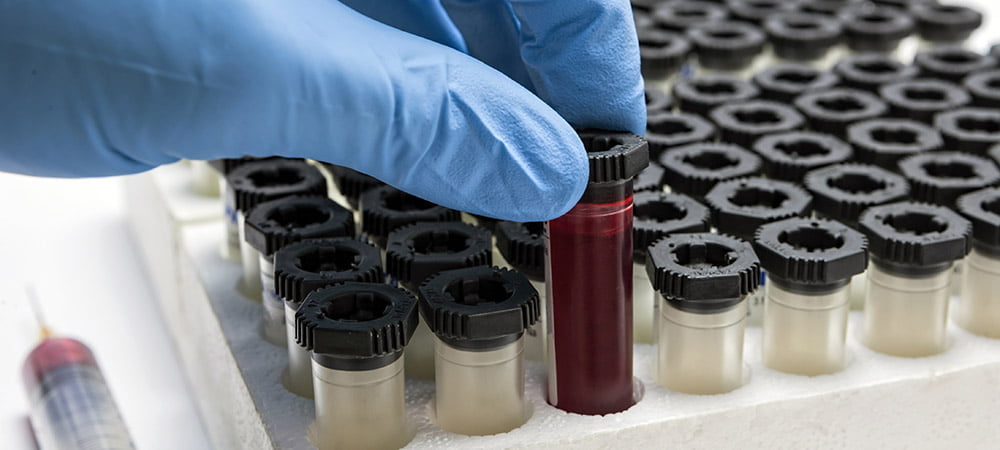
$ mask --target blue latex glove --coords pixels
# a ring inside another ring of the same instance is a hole
[[[354,168],[433,202],[474,213],[522,221],[550,219],[568,210],[581,195],[587,179],[586,157],[571,125],[643,132],[645,114],[634,29],[627,0],[445,0],[358,0],[350,2],[357,10],[332,0],[0,0],[0,170],[47,176],[77,177],[134,173],[177,160],[270,155],[311,158]]]

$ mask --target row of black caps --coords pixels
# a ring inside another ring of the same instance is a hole
[[[843,42],[854,52],[892,52],[901,40],[916,31],[923,39],[938,43],[955,43],[963,41],[982,24],[982,14],[968,7],[925,1],[908,2],[904,5],[890,5],[856,1],[729,0],[724,2],[665,0],[633,2],[633,13],[640,46],[640,55],[645,76],[655,78],[669,76],[684,64],[690,54],[695,54],[701,67],[717,70],[739,70],[749,66],[756,56],[764,51],[768,43],[779,58],[797,61],[811,61],[823,58],[831,48]]]

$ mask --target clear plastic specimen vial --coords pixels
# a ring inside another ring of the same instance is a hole
[[[414,434],[413,424],[408,421],[405,409],[403,350],[418,323],[416,298],[407,292],[385,284],[347,282],[315,291],[308,295],[296,314],[296,342],[311,352],[316,419],[314,444],[320,449],[395,449],[406,445]]]
[[[446,431],[467,435],[487,435],[508,432],[524,424],[530,415],[530,406],[524,395],[524,333],[539,317],[539,301],[537,292],[525,276],[519,273],[494,267],[480,266],[439,272],[420,286],[420,310],[423,319],[435,335],[435,365],[436,381],[435,404],[437,425]]]
[[[245,237],[250,246],[258,251],[261,291],[263,305],[262,312],[263,335],[267,341],[279,345],[285,345],[285,306],[275,289],[274,253],[287,245],[307,238],[353,237],[355,233],[355,226],[351,212],[327,197],[307,197],[293,196],[262,203],[253,208],[247,216],[245,224]]]
[[[246,163],[232,170],[226,178],[226,201],[236,216],[238,231],[238,242],[243,273],[239,286],[244,295],[253,300],[261,301],[260,271],[258,253],[245,239],[245,216],[258,204],[284,197],[296,195],[311,196],[327,196],[326,180],[318,169],[301,160],[268,159]]]
[[[318,289],[350,281],[379,283],[383,278],[380,254],[378,248],[351,238],[331,238],[327,239],[308,239],[283,247],[274,254],[274,284],[278,297],[284,301],[283,312],[289,363],[286,385],[291,392],[310,399],[313,395],[313,385],[309,353],[295,342],[295,314],[307,296]]]
[[[864,271],[867,264],[867,240],[862,234],[838,222],[824,219],[792,218],[762,226],[755,235],[754,247],[763,268],[768,271],[768,279],[763,327],[763,361],[767,367],[784,372],[811,376],[838,372],[844,368],[846,353],[846,336],[849,307],[848,284],[853,276]]]
[[[487,229],[460,222],[424,222],[398,228],[389,235],[385,253],[385,271],[403,287],[416,295],[419,286],[431,276],[441,271],[475,266],[492,264],[492,235]],[[412,376],[429,379],[434,379],[434,337],[427,325],[422,323],[417,329],[409,346],[406,365],[408,373]]]
[[[442,222],[459,221],[461,217],[459,212],[427,201],[389,186],[380,186],[367,190],[359,196],[359,206],[361,210],[361,222],[362,236],[381,248],[385,248],[389,233],[400,227],[420,222]]]
[[[932,355],[944,351],[947,345],[946,331],[952,264],[969,253],[971,228],[970,223],[946,207],[910,202],[900,202],[870,208],[863,213],[859,221],[861,231],[868,236],[871,265],[868,271],[868,285],[865,308],[864,341],[869,348],[879,352],[897,356],[916,357]]]
[[[539,294],[539,319],[525,331],[524,343],[526,359],[538,361],[547,361],[547,325],[545,273],[545,254],[544,223],[539,222],[523,223],[500,221],[494,227],[495,243],[494,264],[516,270],[526,277]]]
[[[221,252],[223,257],[230,260],[239,260],[240,256],[240,242],[237,215],[235,207],[235,199],[227,194],[228,190],[228,184],[226,179],[231,171],[240,166],[256,159],[249,157],[232,159],[219,159],[208,161],[209,166],[217,171],[219,175],[218,180],[219,185],[218,190],[223,199],[223,210],[225,221],[225,239],[221,248]]]
[[[750,244],[727,235],[700,233],[672,235],[660,240],[650,248],[646,267],[653,286],[657,290],[660,314],[658,335],[657,382],[668,389],[689,394],[717,394],[732,391],[743,383],[743,345],[746,316],[746,296],[757,289],[760,277],[759,263]]]
[[[976,334],[993,338],[1000,338],[1000,188],[988,188],[961,196],[958,202],[958,210],[973,223],[973,248],[970,254],[963,262],[961,294],[954,306],[953,320],[964,329]]]
[[[635,403],[632,375],[632,218],[632,179],[648,165],[648,148],[646,140],[629,133],[586,130],[579,132],[589,159],[590,181],[581,201],[565,215],[547,222],[546,239],[547,308],[549,315],[549,342],[548,402],[559,409],[580,414],[601,415],[623,411]]]
[[[639,192],[634,195],[633,219],[633,241],[634,245],[633,260],[633,337],[636,342],[654,343],[656,331],[655,326],[657,310],[655,291],[652,287],[645,268],[648,247],[659,239],[671,234],[705,232],[709,230],[710,213],[708,208],[683,194],[655,192]]]

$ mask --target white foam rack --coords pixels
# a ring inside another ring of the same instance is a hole
[[[560,411],[545,403],[545,364],[528,361],[525,390],[534,410],[528,423],[510,433],[481,437],[468,437],[445,432],[435,426],[433,415],[434,383],[408,377],[405,402],[418,431],[408,448],[550,448],[814,448],[818,447],[879,448],[996,448],[1000,427],[1000,341],[974,336],[953,325],[949,326],[950,348],[939,356],[912,359],[887,356],[870,351],[858,341],[862,312],[850,313],[849,366],[838,374],[814,377],[788,375],[768,369],[761,362],[761,333],[758,327],[748,327],[745,342],[745,385],[728,394],[709,396],[687,395],[668,391],[654,383],[655,349],[652,345],[635,345],[634,374],[643,387],[641,401],[625,412],[604,416],[581,416]],[[217,448],[311,449],[307,433],[314,412],[312,402],[285,391],[279,380],[286,363],[286,349],[266,342],[259,331],[260,304],[242,297],[235,288],[240,272],[239,264],[222,258],[219,251],[223,237],[220,199],[195,195],[190,189],[191,171],[180,163],[128,178],[125,183],[132,229],[213,443]]]

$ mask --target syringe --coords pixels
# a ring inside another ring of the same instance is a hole
[[[23,379],[30,403],[30,420],[39,447],[44,450],[55,449],[130,449],[134,448],[128,432],[91,350],[77,339],[54,337],[42,321],[33,295],[29,288],[29,296],[39,322],[42,340],[31,352],[25,361],[22,372]]]

